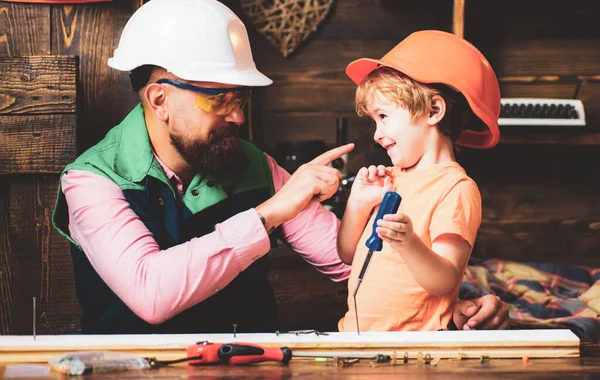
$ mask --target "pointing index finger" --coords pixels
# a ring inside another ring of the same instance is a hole
[[[330,150],[318,156],[308,163],[310,164],[323,165],[327,165],[336,159],[353,150],[355,144],[351,143]]]

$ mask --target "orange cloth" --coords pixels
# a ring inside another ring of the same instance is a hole
[[[401,255],[384,242],[382,251],[374,253],[357,295],[358,313],[361,331],[437,330],[446,329],[451,319],[460,284],[449,294],[440,297],[431,295],[418,284],[403,261]],[[393,187],[403,197],[398,212],[408,215],[412,220],[414,231],[429,248],[437,237],[447,233],[458,234],[473,247],[481,221],[481,197],[477,186],[458,163],[444,163],[407,173],[394,170]],[[365,245],[366,239],[370,236],[374,219],[376,214],[376,209],[358,244],[354,258],[349,283],[348,312],[339,322],[338,327],[340,331],[356,331],[356,321],[352,294],[368,250]]]

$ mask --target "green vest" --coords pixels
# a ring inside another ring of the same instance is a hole
[[[119,125],[110,130],[104,139],[89,149],[64,169],[63,174],[70,169],[88,171],[110,179],[120,187],[133,210],[150,231],[162,250],[169,248],[214,231],[214,225],[262,203],[274,193],[270,169],[264,153],[247,141],[239,140],[245,152],[245,160],[237,171],[216,176],[196,174],[180,201],[152,151],[141,105],[137,105]],[[111,291],[93,268],[79,246],[69,235],[68,205],[60,187],[52,220],[55,228],[72,243],[72,254],[77,295],[82,308],[82,332],[87,333],[164,333],[229,332],[233,323],[237,323],[241,331],[274,331],[277,327],[277,316],[274,295],[267,279],[267,255],[255,262],[226,287],[208,299],[160,325],[150,325],[139,318]]]

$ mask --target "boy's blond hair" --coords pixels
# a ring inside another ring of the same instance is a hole
[[[450,137],[454,141],[458,138],[471,114],[471,110],[463,95],[444,85],[429,85],[416,81],[396,70],[388,67],[383,67],[371,72],[359,85],[356,92],[356,112],[361,117],[368,116],[368,106],[376,96],[380,95],[407,108],[412,120],[431,111],[433,96],[437,95],[442,97],[446,104],[446,112],[444,117],[438,125],[438,130],[443,134]]]

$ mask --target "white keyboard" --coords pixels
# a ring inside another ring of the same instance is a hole
[[[499,121],[499,126],[585,126],[586,124],[583,104],[580,100],[568,99],[546,99],[524,98],[502,98],[501,101],[502,106]]]

